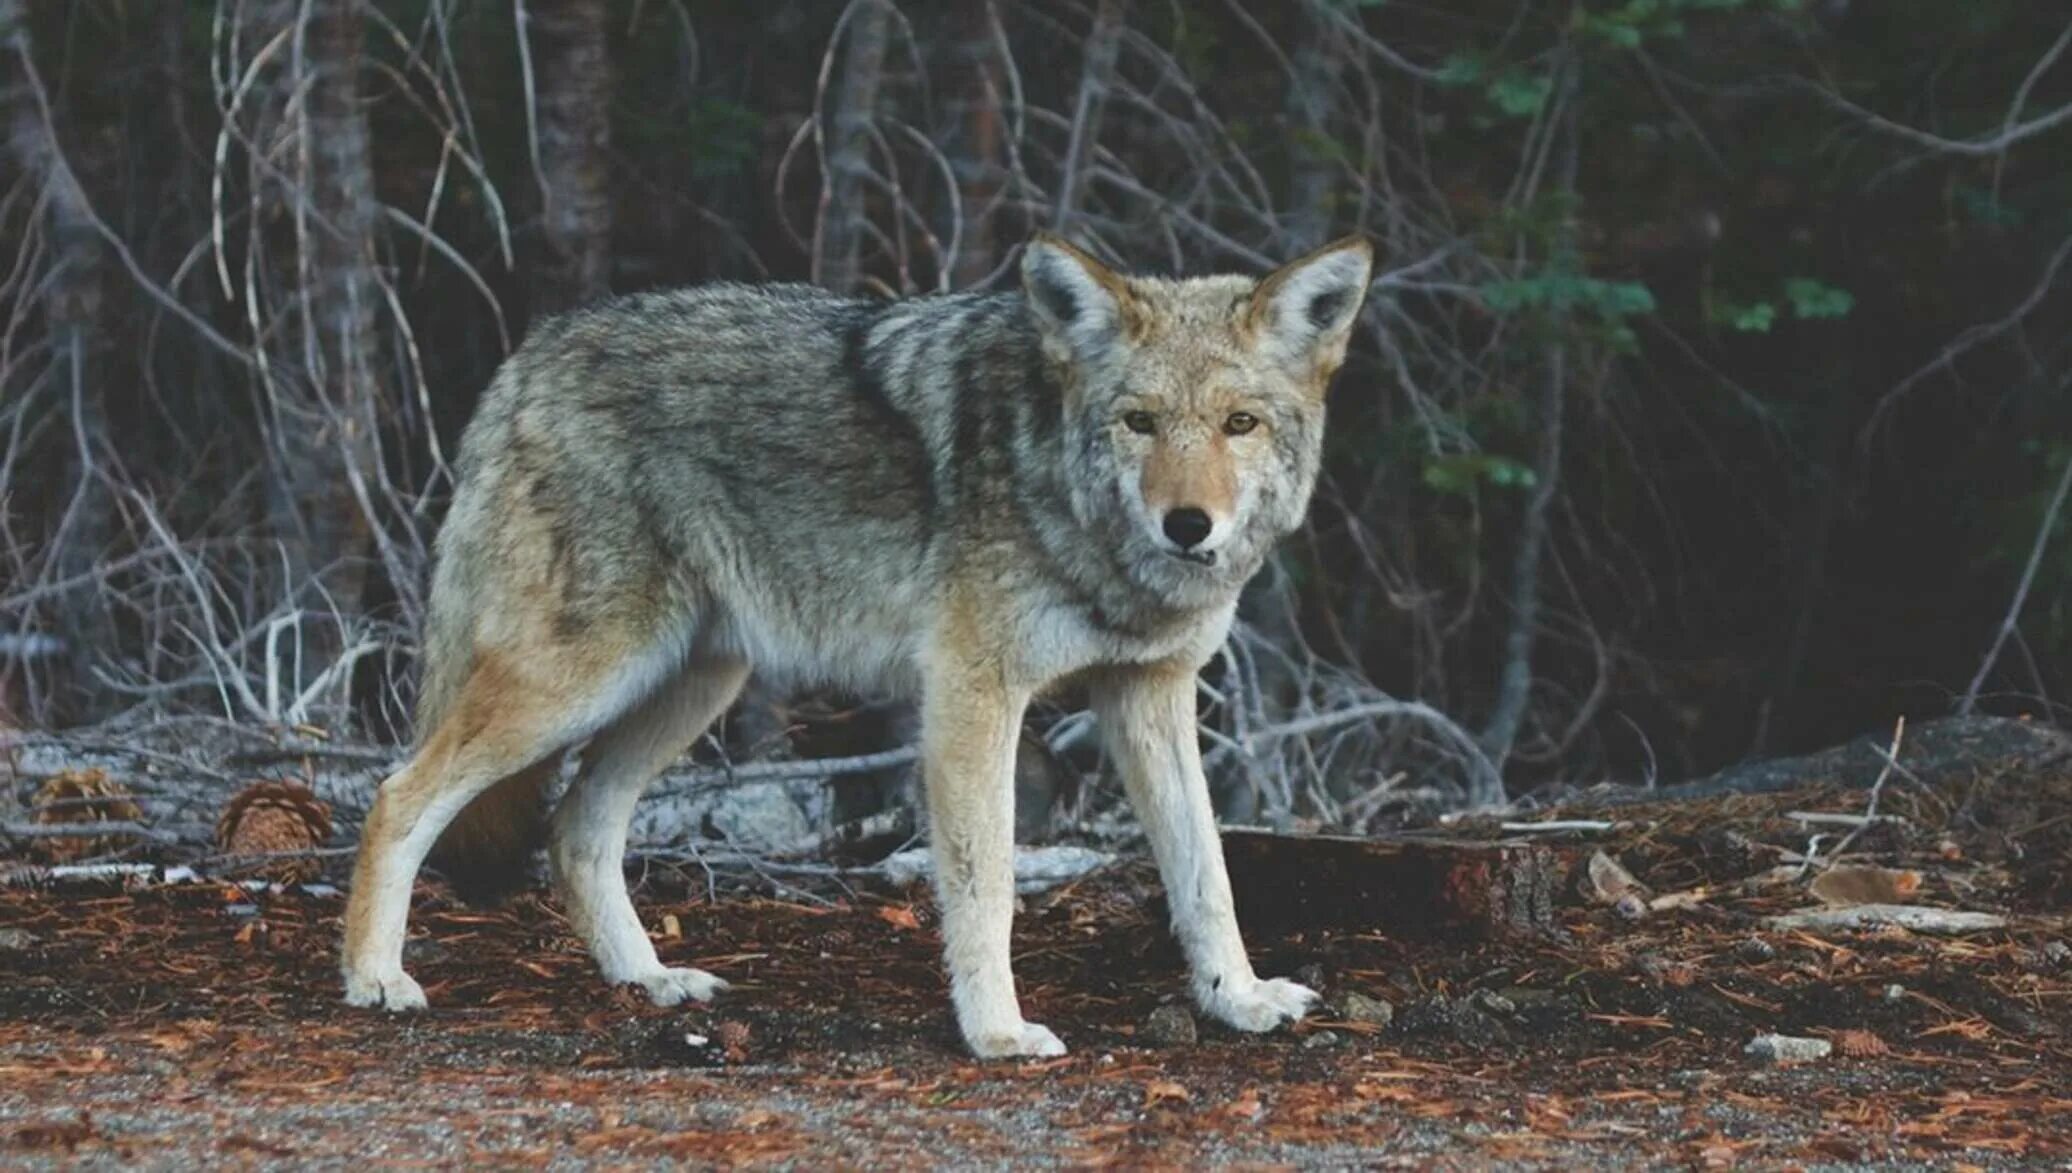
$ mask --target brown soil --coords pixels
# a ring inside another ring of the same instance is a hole
[[[1398,1012],[1386,1028],[1320,1016],[1287,1033],[1249,1038],[1205,1024],[1193,1046],[1144,1046],[1145,1018],[1184,989],[1149,868],[1130,864],[1029,902],[1016,928],[1024,1009],[1057,1030],[1073,1053],[1049,1063],[979,1065],[960,1053],[946,1007],[930,904],[914,894],[830,892],[831,905],[725,889],[708,898],[704,874],[649,869],[636,895],[668,960],[713,969],[735,985],[715,1007],[656,1010],[634,991],[604,989],[555,908],[536,895],[484,912],[421,889],[410,961],[434,1009],[402,1020],[337,1004],[338,896],[210,883],[168,887],[0,891],[0,1165],[774,1164],[779,1165],[1455,1165],[2027,1165],[2072,1159],[2072,952],[2065,922],[2072,773],[1974,780],[1959,792],[1895,787],[1884,808],[1909,820],[1868,832],[1852,850],[1921,871],[1920,902],[2008,913],[2011,928],[1951,939],[1888,930],[1829,938],[1763,929],[1762,916],[1809,903],[1802,887],[1739,887],[1808,837],[1789,810],[1861,811],[1862,790],[1832,785],[1617,810],[1631,825],[1597,840],[1658,892],[1706,887],[1702,903],[1633,920],[1571,900],[1557,911],[1561,938],[1505,942],[1405,941],[1354,929],[1247,927],[1259,968],[1389,1000]],[[1831,1039],[1834,1055],[1802,1066],[1766,1067],[1742,1052],[1752,1035],[1773,1031]]]

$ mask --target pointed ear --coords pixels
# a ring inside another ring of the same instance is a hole
[[[1039,232],[1026,244],[1021,263],[1023,287],[1048,346],[1055,347],[1060,357],[1093,355],[1114,341],[1127,328],[1134,303],[1126,279],[1082,250],[1049,233]]]
[[[1327,245],[1280,268],[1261,281],[1252,298],[1248,320],[1260,351],[1276,361],[1306,375],[1314,372],[1326,381],[1343,359],[1345,348],[1370,283],[1374,248],[1364,236],[1353,235]]]

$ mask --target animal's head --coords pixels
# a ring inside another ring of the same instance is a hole
[[[1063,382],[1075,501],[1082,520],[1104,534],[1139,583],[1185,600],[1228,590],[1255,572],[1273,542],[1301,524],[1320,460],[1326,387],[1341,364],[1370,280],[1373,248],[1363,237],[1346,238],[1292,262],[1263,279],[1228,275],[1171,281],[1122,275],[1060,239],[1040,234],[1026,249],[1021,272],[1047,360]]]

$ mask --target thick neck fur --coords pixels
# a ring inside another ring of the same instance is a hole
[[[1273,543],[1301,516],[1304,500],[1258,511],[1247,532],[1210,568],[1187,562],[1154,547],[1132,522],[1122,494],[1128,491],[1106,436],[1104,408],[1086,401],[1080,368],[1045,355],[1034,314],[1021,292],[920,299],[882,308],[869,335],[872,367],[897,398],[932,417],[922,425],[947,431],[936,471],[949,531],[979,542],[1011,540],[1038,550],[1061,592],[1085,608],[1095,625],[1122,634],[1150,634],[1226,613]]]

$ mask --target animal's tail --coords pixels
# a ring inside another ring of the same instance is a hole
[[[476,797],[455,816],[432,850],[430,860],[466,902],[491,905],[529,885],[531,856],[545,839],[544,792],[559,762],[558,754],[500,780]],[[466,630],[455,630],[454,616],[443,615],[436,596],[426,635],[425,667],[416,713],[416,735],[420,746],[447,716],[474,667],[472,640]]]

